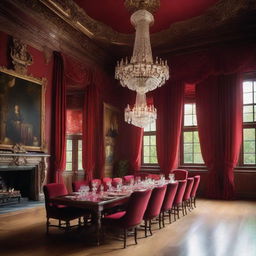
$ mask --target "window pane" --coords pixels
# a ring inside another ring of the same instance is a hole
[[[150,144],[152,145],[156,145],[156,136],[150,136]]]
[[[143,151],[144,156],[149,156],[149,146],[144,146]]]
[[[201,153],[199,154],[194,154],[194,163],[203,164],[204,163]]]
[[[67,138],[67,142],[66,149],[68,150],[72,150],[72,140],[68,139]]]
[[[191,142],[192,142],[192,132],[184,132],[184,143]]]
[[[78,152],[78,169],[81,170],[83,169],[82,164],[82,152],[80,149]]]
[[[201,153],[200,144],[199,143],[195,143],[194,146],[194,152],[197,153]]]
[[[253,141],[245,141],[244,144],[244,153],[254,153],[255,151],[255,142]]]
[[[194,134],[194,142],[198,142],[199,144],[199,138],[198,131],[195,131]]]
[[[253,122],[253,113],[246,113],[244,114],[243,115],[243,122]]]
[[[244,93],[248,92],[252,92],[253,88],[252,81],[245,81],[247,82],[243,82],[243,91]]]
[[[254,121],[256,121],[256,104],[254,107]],[[254,100],[256,101],[256,94]]]
[[[148,156],[144,156],[143,158],[143,162],[146,164],[151,163],[149,161],[149,157]]]
[[[72,171],[72,163],[66,163],[66,170],[71,171]]]
[[[192,115],[185,115],[184,120],[184,125],[187,126],[192,126],[193,124],[193,119]]]
[[[152,131],[156,131],[156,122],[154,122],[150,124],[150,130]]]
[[[154,146],[150,147],[150,156],[156,156],[156,148],[157,147]]]
[[[244,154],[244,164],[255,164],[255,154]]]
[[[153,164],[157,164],[157,157],[156,156],[152,156],[151,158],[150,156],[150,163]]]
[[[253,103],[253,93],[244,93],[243,96],[243,104],[249,104]]]
[[[68,162],[72,162],[72,151],[67,151],[66,154],[66,161]]]
[[[82,140],[78,140],[78,150],[82,150]]]
[[[184,154],[184,163],[193,163],[192,158],[192,154]]]
[[[191,114],[192,116],[193,110],[193,104],[185,104],[184,114],[186,115]]]
[[[243,130],[243,134],[244,140],[255,140],[255,129],[253,128],[246,128],[244,129]]]
[[[184,152],[185,154],[190,153],[192,153],[193,145],[191,144],[184,144]]]
[[[143,139],[144,145],[149,145],[149,136],[144,136]]]

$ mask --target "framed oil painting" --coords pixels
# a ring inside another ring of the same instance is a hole
[[[0,149],[7,149],[11,150],[17,145],[23,148],[27,151],[45,151],[45,133],[44,135],[45,127],[45,80],[34,78],[29,76],[21,75],[12,70],[5,69],[0,67]]]
[[[104,128],[105,160],[105,176],[112,176],[113,172],[113,168],[115,160],[115,153],[116,147],[119,131],[120,115],[120,111],[112,105],[104,103]]]

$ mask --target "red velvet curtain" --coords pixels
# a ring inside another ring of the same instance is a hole
[[[232,199],[234,195],[234,168],[238,160],[240,149],[242,130],[242,88],[239,75],[221,75],[210,77],[196,86],[196,101],[198,124],[199,135],[202,153],[203,158],[209,171],[208,190],[208,195],[210,198],[223,199]]]
[[[179,145],[183,112],[184,92],[184,87],[183,83],[179,82],[174,82],[170,81],[168,84],[158,90],[155,96],[155,105],[157,109],[157,135],[156,139],[157,145],[157,153],[158,161],[160,168],[166,175],[173,169],[177,168],[178,164],[178,157]]]
[[[85,94],[84,108],[83,112],[84,114],[83,125],[83,167],[86,173],[88,181],[94,178],[102,178],[104,175],[104,169],[103,171],[104,163],[104,152],[103,129],[103,106],[98,87],[94,84],[90,84],[86,89]]]
[[[66,90],[64,80],[64,66],[62,57],[60,53],[54,51],[53,78],[53,123],[52,146],[52,169],[50,177],[50,181],[55,182],[63,183],[62,177],[62,173],[65,169],[66,157]]]

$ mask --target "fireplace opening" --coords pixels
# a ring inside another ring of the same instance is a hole
[[[0,175],[2,182],[2,189],[7,191],[13,189],[15,190],[19,190],[21,194],[21,197],[26,198],[30,200],[36,200],[35,195],[35,168],[31,167],[31,168],[26,167],[26,169],[19,167],[9,168],[9,167],[6,169],[1,169],[0,171]]]

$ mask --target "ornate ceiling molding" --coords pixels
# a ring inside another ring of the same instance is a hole
[[[212,31],[216,29],[241,15],[247,10],[256,10],[256,0],[221,0],[206,11],[203,15],[192,18],[191,19],[179,22],[173,24],[167,29],[157,33],[151,34],[152,47],[158,47],[162,45],[172,44],[177,42],[185,36],[189,36],[195,33],[199,33],[203,31]],[[92,39],[112,45],[128,46],[132,47],[134,35],[119,33],[108,26],[93,19],[86,14],[85,11],[71,0],[39,0],[41,2],[69,24]],[[139,7],[139,3],[144,3],[152,8],[152,4],[159,1],[147,0],[143,1],[139,0],[126,0],[126,4],[130,3],[133,7],[137,4]]]
[[[155,13],[156,10],[159,9],[160,5],[160,0],[125,0],[124,6],[128,9],[128,11],[132,13],[140,9],[144,9],[152,13]]]
[[[62,52],[73,56],[82,61],[91,65],[99,64],[97,66],[108,66],[111,61],[111,56],[83,33],[72,27],[64,20],[55,14],[39,1],[22,0],[1,0],[0,11],[0,29],[5,32],[13,36],[21,39],[26,43],[36,48],[45,52],[49,55],[49,49]]]

